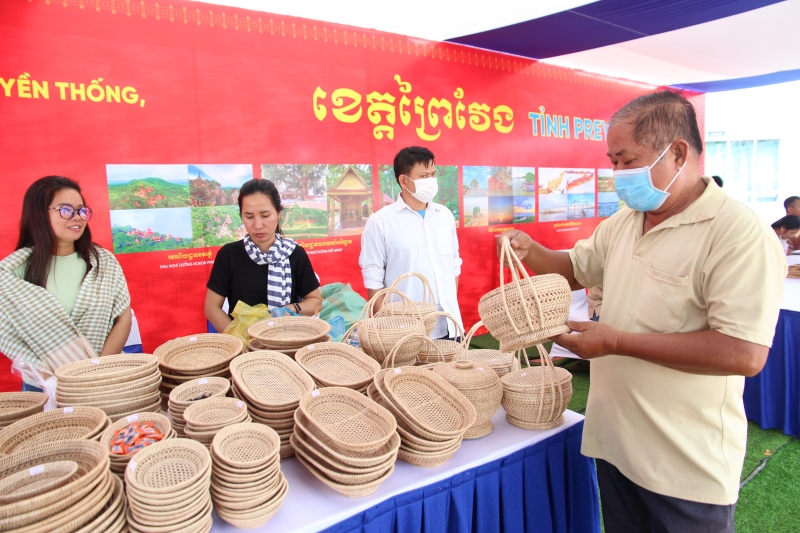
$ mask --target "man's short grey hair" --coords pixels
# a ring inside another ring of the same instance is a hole
[[[609,127],[624,123],[634,125],[633,136],[636,143],[647,147],[657,152],[661,152],[671,143],[679,139],[684,139],[699,156],[703,151],[703,142],[698,126],[695,108],[683,95],[675,91],[663,90],[641,96],[627,103],[612,116]]]

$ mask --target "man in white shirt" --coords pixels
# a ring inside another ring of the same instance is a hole
[[[421,273],[429,281],[435,296],[437,309],[449,313],[462,325],[457,298],[457,290],[462,261],[460,257],[454,216],[448,208],[432,201],[438,191],[433,152],[423,147],[412,146],[402,149],[394,158],[394,171],[401,192],[396,202],[379,210],[368,219],[361,240],[362,248],[359,260],[366,289],[370,298],[380,289],[391,286],[401,275],[411,272]],[[410,278],[401,282],[398,288],[413,301],[423,301],[424,295],[422,283],[417,278]],[[431,334],[431,338],[454,338],[457,334],[452,323],[441,317]]]

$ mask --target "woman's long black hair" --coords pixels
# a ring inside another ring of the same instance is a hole
[[[280,195],[276,187],[272,181],[265,179],[253,179],[244,183],[239,191],[238,202],[241,218],[242,210],[243,198],[258,193],[265,194],[270,200],[278,214],[279,220],[276,229],[276,233],[282,234],[280,223],[280,217],[283,210]]]
[[[33,247],[33,252],[29,259],[25,273],[25,281],[45,288],[53,255],[56,253],[57,245],[50,221],[49,207],[58,191],[65,189],[73,189],[82,195],[80,187],[77,182],[62,176],[46,176],[32,183],[24,195],[19,235],[16,250],[27,247]],[[91,236],[88,224],[75,244],[76,253],[87,263],[87,273],[92,269],[90,258],[92,254],[99,265],[99,254]]]

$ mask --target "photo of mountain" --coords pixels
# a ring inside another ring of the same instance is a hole
[[[114,253],[118,254],[181,249],[193,247],[190,208],[171,208],[169,209],[123,210],[111,210],[111,216],[112,234]]]
[[[186,174],[186,165],[106,165],[109,200],[110,210],[149,209],[185,207],[190,206],[189,193],[189,185]]]

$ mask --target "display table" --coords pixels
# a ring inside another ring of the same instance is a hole
[[[433,469],[417,467],[398,460],[394,472],[373,494],[363,498],[347,498],[330,489],[311,474],[294,458],[281,460],[281,468],[289,483],[289,491],[281,509],[264,527],[250,530],[265,533],[312,532],[327,530],[334,532],[416,533],[459,532],[560,532],[591,533],[600,531],[600,514],[594,461],[579,454],[584,416],[570,411],[565,412],[565,422],[561,427],[546,431],[526,431],[508,425],[502,406],[493,419],[495,430],[484,438],[464,442],[455,456],[444,465]],[[212,533],[240,531],[215,515]]]
[[[763,429],[780,429],[786,434],[800,438],[800,279],[786,278],[784,286],[784,296],[772,346],[764,369],[755,377],[746,379],[743,399],[747,418],[755,422]],[[800,256],[789,256],[788,261],[789,265],[800,264]]]

